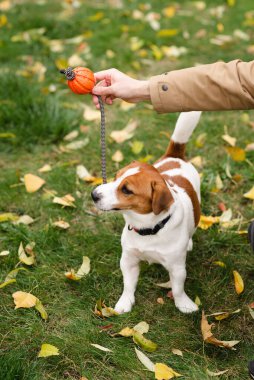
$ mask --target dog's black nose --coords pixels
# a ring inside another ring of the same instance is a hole
[[[100,196],[96,190],[95,188],[91,193],[91,196],[94,202],[98,202],[100,200]]]

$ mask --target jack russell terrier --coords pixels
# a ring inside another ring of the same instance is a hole
[[[121,236],[122,254],[120,265],[123,274],[124,288],[123,292],[114,309],[119,313],[130,312],[135,301],[134,295],[139,275],[139,261],[146,261],[163,265],[169,273],[175,305],[182,313],[190,313],[195,311],[199,308],[185,293],[184,286],[186,275],[186,259],[187,251],[192,249],[192,237],[197,227],[200,216],[200,177],[193,165],[185,160],[185,146],[199,120],[201,112],[186,112],[180,114],[166,152],[154,165],[135,161],[117,172],[114,182],[103,184],[93,190],[92,195],[93,200],[98,208],[104,211],[118,210],[122,213],[125,220],[125,226]]]

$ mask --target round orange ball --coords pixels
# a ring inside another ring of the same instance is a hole
[[[60,70],[61,73],[65,74],[65,75],[67,79],[67,83],[69,87],[74,93],[79,94],[86,94],[91,93],[92,90],[95,85],[95,78],[93,73],[90,69],[82,67],[77,67],[73,69],[69,67],[65,70]]]

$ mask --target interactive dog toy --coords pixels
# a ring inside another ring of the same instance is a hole
[[[95,85],[95,78],[93,73],[90,69],[82,67],[78,67],[73,69],[69,66],[66,70],[64,69],[60,70],[60,73],[65,74],[69,88],[76,94],[89,94],[92,90]],[[106,172],[106,151],[105,128],[105,115],[103,102],[100,95],[98,97],[100,106],[101,118],[101,167],[103,183],[107,183]]]

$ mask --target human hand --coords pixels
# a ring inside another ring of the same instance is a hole
[[[131,103],[135,103],[147,100],[149,101],[151,100],[150,95],[149,85],[148,81],[143,81],[134,79],[116,69],[112,68],[107,70],[101,71],[94,74],[96,81],[99,81],[93,89],[92,91],[93,97],[93,101],[97,109],[100,108],[97,96],[95,95],[100,95],[103,101],[107,104],[112,105],[114,99],[119,98],[123,100]]]

